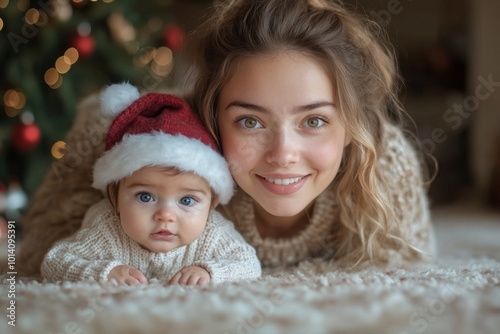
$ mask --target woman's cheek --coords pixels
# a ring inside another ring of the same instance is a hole
[[[233,138],[231,142],[227,143],[223,146],[224,151],[224,155],[227,161],[228,161],[229,167],[233,176],[237,175],[247,168],[248,165],[252,163],[257,157],[258,152],[258,148],[251,141],[248,137],[244,138]]]
[[[339,139],[328,143],[311,143],[310,147],[314,147],[314,150],[309,150],[307,154],[309,155],[309,162],[314,161],[317,169],[324,170],[331,170],[331,172],[335,171],[335,175],[340,163],[342,158],[344,147],[344,141]]]

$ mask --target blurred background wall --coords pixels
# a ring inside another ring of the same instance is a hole
[[[493,194],[499,192],[494,173],[498,173],[498,160],[500,154],[500,40],[497,35],[499,27],[500,0],[360,0],[356,3],[371,17],[385,27],[397,51],[405,85],[403,100],[408,111],[415,121],[425,151],[434,155],[439,163],[439,172],[431,186],[430,193],[433,204],[445,204],[465,196],[480,197],[484,202],[500,201]]]
[[[211,1],[203,0],[158,0],[144,1],[122,0],[71,1],[67,0],[14,1],[0,0],[0,170],[0,216],[17,219],[49,168],[57,168],[57,160],[64,154],[85,154],[85,148],[65,147],[64,135],[73,121],[76,104],[84,97],[111,83],[127,80],[145,90],[172,89],[172,71],[182,65],[182,53],[185,36],[200,20]],[[348,6],[378,22],[387,32],[397,51],[399,64],[405,85],[401,93],[406,108],[415,121],[417,133],[425,152],[432,154],[439,164],[439,170],[429,190],[432,206],[449,204],[472,194],[488,205],[494,204],[494,192],[500,193],[500,165],[500,37],[500,0],[345,0]],[[495,205],[500,207],[500,194]]]

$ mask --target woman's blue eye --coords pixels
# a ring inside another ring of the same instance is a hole
[[[311,117],[306,120],[306,126],[312,128],[318,128],[322,126],[326,123],[325,120],[322,119],[318,117]]]
[[[191,206],[197,201],[192,197],[188,197],[188,196],[180,199],[180,201],[179,201],[181,205],[190,206]]]
[[[145,193],[139,193],[137,196],[138,199],[142,202],[151,202],[155,199],[154,198],[151,194],[147,193],[143,192]]]
[[[237,123],[244,128],[251,129],[258,128],[262,126],[259,121],[254,118],[250,117],[246,117],[239,119]]]

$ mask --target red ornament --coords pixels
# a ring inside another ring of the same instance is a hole
[[[16,148],[23,152],[29,151],[35,148],[39,144],[41,136],[41,132],[37,125],[33,123],[29,124],[19,123],[14,127],[11,140]]]
[[[183,29],[179,26],[174,24],[166,27],[164,34],[164,44],[174,52],[177,52],[182,50],[184,43],[185,35]]]
[[[89,56],[94,53],[96,43],[94,37],[91,35],[81,35],[77,33],[77,34],[73,35],[70,40],[70,46],[75,48],[78,52],[81,58],[85,58]]]

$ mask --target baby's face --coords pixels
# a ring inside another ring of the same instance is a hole
[[[122,227],[127,235],[146,249],[152,252],[166,252],[191,243],[201,235],[206,225],[209,212],[211,208],[211,190],[207,182],[202,178],[191,173],[179,173],[159,167],[147,167],[133,173],[132,175],[121,182],[118,194],[118,209]]]

